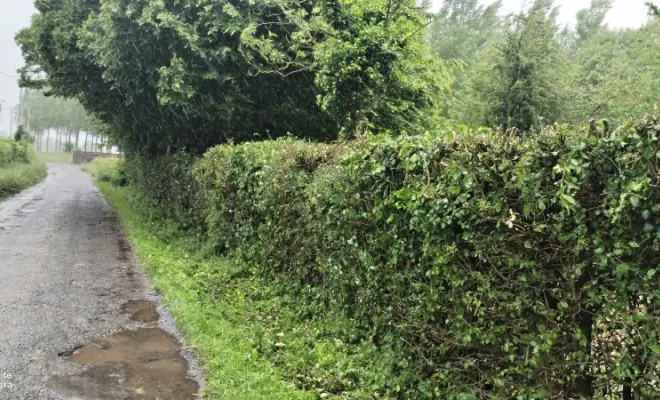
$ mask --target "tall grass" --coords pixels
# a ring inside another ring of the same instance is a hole
[[[37,159],[33,159],[28,163],[13,164],[7,167],[0,168],[0,201],[23,190],[39,182],[45,178],[47,174],[46,165]]]
[[[99,182],[110,182],[116,184],[120,183],[120,164],[123,160],[116,158],[96,158],[82,167],[83,170],[89,173]]]

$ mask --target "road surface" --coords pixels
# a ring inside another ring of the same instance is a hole
[[[180,350],[180,337],[136,261],[113,212],[88,175],[76,166],[67,164],[49,164],[49,174],[45,181],[0,204],[0,399],[33,399],[44,400],[83,399],[193,399],[191,392],[201,382],[199,370],[195,367],[190,352]]]

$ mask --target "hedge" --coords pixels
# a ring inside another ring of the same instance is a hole
[[[395,378],[372,392],[376,398],[421,399],[487,399],[660,398],[660,286],[658,282],[660,239],[660,125],[650,121],[604,134],[557,127],[532,138],[517,138],[493,132],[416,137],[379,135],[342,145],[324,145],[288,140],[218,146],[194,164],[187,161],[175,187],[187,187],[186,200],[171,208],[195,204],[195,213],[218,252],[241,256],[257,275],[289,282],[282,290],[299,291],[302,301],[315,303],[315,319],[328,310],[340,310],[357,325],[359,332],[346,332],[347,341],[369,341],[385,351],[398,353]]]
[[[29,143],[22,141],[18,142],[13,140],[0,138],[0,167],[5,167],[11,164],[24,163],[30,163],[31,148]]]

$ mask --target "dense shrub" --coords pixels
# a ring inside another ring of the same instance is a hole
[[[46,177],[46,167],[44,163],[37,160],[32,150],[30,143],[23,141],[17,141],[6,139],[0,139],[0,200],[17,193],[24,189],[37,183]]]
[[[22,163],[30,163],[32,153],[29,143],[24,141],[16,141],[8,139],[4,139],[0,138],[0,167],[5,167],[11,164]]]
[[[530,140],[489,132],[468,135],[411,137],[374,136],[345,145],[322,145],[290,140],[215,147],[194,165],[188,158],[153,161],[145,175],[130,174],[164,206],[204,219],[207,235],[218,250],[242,257],[255,274],[284,283],[281,289],[300,298],[300,309],[310,319],[341,310],[349,321],[342,340],[348,343],[371,343],[395,362],[388,379],[364,389],[379,398],[424,399],[535,398],[617,398],[634,392],[639,399],[660,397],[658,366],[660,359],[660,288],[658,278],[660,239],[659,173],[660,127],[652,121],[605,135],[556,128]],[[375,361],[343,375],[355,385],[368,385]]]
[[[336,160],[344,150],[343,146],[318,144],[286,139],[276,141],[251,143],[238,146],[222,145],[210,150],[197,166],[195,173],[205,206],[204,210],[210,239],[217,243],[219,249],[238,251],[257,264],[264,273],[297,273],[302,280],[314,271],[310,266],[315,263],[322,234],[320,222],[314,218],[305,191],[314,178],[314,172],[323,165]]]
[[[138,188],[138,193],[143,194],[143,202],[148,202],[161,214],[180,222],[182,229],[204,230],[204,222],[201,216],[202,211],[199,202],[200,197],[196,182],[191,174],[191,169],[195,160],[192,156],[182,152],[172,155],[149,158],[129,156],[119,169],[120,178],[121,182],[130,182]]]

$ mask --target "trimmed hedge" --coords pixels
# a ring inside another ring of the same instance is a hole
[[[317,312],[309,318],[319,318],[328,310],[340,310],[358,326],[358,331],[344,332],[346,342],[369,341],[390,354],[399,354],[392,379],[372,389],[373,397],[407,399],[564,398],[660,398],[660,266],[660,125],[652,122],[622,128],[607,135],[558,128],[526,140],[489,132],[452,138],[375,136],[345,145],[323,145],[287,140],[215,147],[193,166],[187,161],[174,183],[161,183],[170,190],[188,189],[182,202],[165,199],[174,210],[195,203],[193,213],[204,219],[206,233],[219,252],[242,256],[255,274],[288,282],[281,290],[298,293],[306,311],[315,303]],[[361,385],[359,370],[348,375]]]
[[[24,163],[29,163],[31,159],[31,147],[29,143],[24,141],[20,141],[18,142],[13,140],[0,138],[0,167],[5,167],[13,164]]]
[[[178,222],[182,230],[204,232],[204,221],[202,217],[202,207],[198,204],[200,197],[199,190],[191,173],[195,159],[186,153],[179,153],[174,155],[148,159],[137,157],[128,157],[120,165],[118,178],[121,186],[129,182],[138,188],[140,193],[144,195],[142,201],[147,202],[156,212],[152,217],[157,219],[165,216]]]

